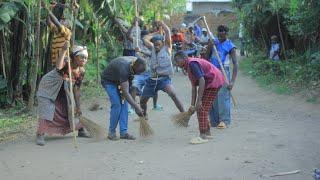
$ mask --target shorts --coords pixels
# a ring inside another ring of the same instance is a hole
[[[165,88],[169,85],[171,85],[171,78],[168,76],[164,76],[166,77],[160,77],[156,80],[154,80],[150,78],[148,78],[142,92],[142,97],[154,97],[156,95],[157,91],[162,90],[163,92]]]
[[[124,49],[123,52],[123,56],[135,56],[136,55],[135,50]]]
[[[133,80],[132,83],[132,87],[136,88],[137,90],[137,94],[139,97],[142,93],[142,92],[148,78],[149,80],[150,76],[150,72],[145,72],[139,75],[135,75]]]

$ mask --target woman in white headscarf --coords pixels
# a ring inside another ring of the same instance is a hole
[[[59,54],[56,62],[55,69],[44,75],[40,82],[39,87],[37,92],[39,121],[38,126],[36,144],[43,146],[45,142],[44,138],[45,134],[50,135],[56,134],[59,135],[64,135],[69,133],[72,131],[71,114],[71,101],[74,101],[75,107],[75,115],[77,116],[81,115],[80,102],[80,86],[84,76],[84,67],[88,58],[88,52],[86,46],[74,46],[70,57],[67,56],[68,44],[66,43]],[[88,137],[83,127],[76,117],[75,119],[75,127],[78,132],[78,137]],[[71,98],[69,90],[69,72],[68,63],[69,59],[72,70],[72,81],[74,94],[74,98]]]

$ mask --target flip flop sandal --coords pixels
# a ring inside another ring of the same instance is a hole
[[[227,127],[225,123],[224,122],[220,122],[218,126],[216,127],[219,129],[226,129]]]
[[[110,140],[113,141],[117,141],[118,139],[116,135],[114,134],[110,134],[106,137]]]
[[[160,105],[156,105],[156,106],[152,108],[152,110],[159,111],[163,111],[163,107]]]
[[[209,141],[207,139],[203,139],[200,137],[195,137],[197,138],[193,138],[190,140],[190,144],[195,144],[193,145],[197,144],[201,144],[206,143]]]
[[[133,140],[137,139],[135,137],[127,133],[128,134],[121,135],[120,138],[121,139]]]

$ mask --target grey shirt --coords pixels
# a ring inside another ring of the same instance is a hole
[[[165,44],[157,54],[154,48],[153,46],[150,62],[151,60],[150,65],[152,76],[152,77],[163,76],[168,76],[173,75],[173,70],[171,58],[171,54],[168,47]]]
[[[131,65],[136,58],[137,57],[129,56],[123,56],[121,57],[116,58],[112,60],[111,61],[106,68],[101,74],[101,82],[102,84],[109,83],[116,84],[118,85],[126,81],[130,81],[134,74],[132,70]]]

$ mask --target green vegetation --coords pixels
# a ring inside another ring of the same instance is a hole
[[[26,120],[24,114],[34,112],[35,96],[36,89],[41,78],[45,74],[52,69],[49,59],[52,36],[45,24],[47,13],[43,6],[50,6],[50,0],[45,0],[42,5],[40,0],[21,0],[17,1],[7,0],[0,0],[0,109],[0,132],[3,132],[5,128],[11,128],[25,124]],[[63,15],[75,25],[72,30],[75,44],[79,44],[88,46],[89,52],[89,61],[86,67],[86,74],[82,89],[82,97],[85,99],[101,95],[105,95],[100,83],[99,76],[109,60],[122,54],[122,40],[123,33],[114,19],[121,18],[124,26],[128,27],[135,16],[134,1],[124,0],[115,1],[97,0],[56,0],[59,5],[54,8],[53,12],[59,20]],[[143,17],[146,23],[150,23],[154,20],[158,20],[180,12],[184,9],[185,0],[166,1],[160,0],[138,0],[139,15]],[[61,4],[66,4],[70,5],[76,2],[81,6],[76,12],[68,8],[63,9]],[[21,111],[18,115],[15,111]]]
[[[246,0],[234,0],[234,4],[238,11],[239,18],[239,22],[243,23],[246,41],[245,48],[248,57],[241,63],[241,68],[248,74],[252,75],[257,80],[260,85],[273,89],[275,92],[287,94],[298,92],[307,93],[307,100],[313,102],[319,97],[320,91],[320,24],[317,17],[320,15],[320,1],[315,1],[303,0],[299,1],[295,0],[267,0],[269,1],[254,0],[250,1]],[[267,58],[271,42],[270,37],[275,34],[278,37],[281,48],[280,55],[281,61],[277,63]]]

